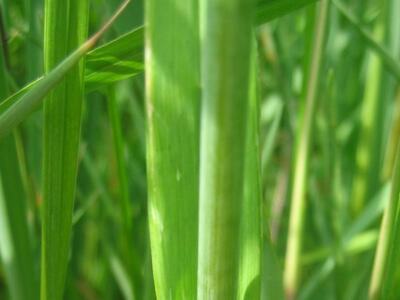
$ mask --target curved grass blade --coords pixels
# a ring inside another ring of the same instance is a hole
[[[244,201],[244,184],[246,135],[249,89],[252,22],[254,3],[248,0],[200,0],[201,52],[202,105],[201,118],[200,176],[198,284],[197,299],[235,299],[237,295],[240,264],[239,255],[241,212]]]
[[[151,250],[156,293],[158,299],[196,299],[197,242],[198,196],[199,119],[200,103],[199,70],[198,0],[169,0],[165,1],[155,0],[147,0],[146,5],[146,92],[147,124],[147,167],[149,203],[148,203]]]

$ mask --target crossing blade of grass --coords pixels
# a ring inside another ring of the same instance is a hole
[[[170,0],[164,1],[148,0],[145,7],[146,31],[146,96],[147,118],[147,150],[148,202],[151,250],[156,293],[158,299],[196,299],[197,245],[199,137],[199,115],[200,107],[198,13],[198,0]]]
[[[329,6],[329,0],[321,0],[315,30],[315,35],[312,53],[313,57],[311,61],[310,72],[308,80],[306,96],[305,109],[300,121],[296,147],[293,186],[290,213],[288,238],[285,267],[284,276],[285,291],[287,299],[295,299],[299,283],[300,269],[299,271],[301,247],[303,235],[304,219],[306,203],[307,170],[308,166],[309,152],[312,141],[312,130],[315,111],[316,101],[318,94],[319,77],[324,46]]]
[[[62,80],[67,71],[71,70],[59,86],[50,93],[44,105],[43,195],[42,236],[41,285],[41,300],[62,299],[66,277],[72,221],[72,213],[75,193],[77,170],[77,155],[79,145],[82,103],[84,92],[84,64],[75,65],[79,60],[94,44],[102,33],[107,29],[130,1],[125,1],[122,5],[101,30],[90,39],[65,61],[57,66],[70,51],[74,49],[84,41],[87,33],[88,19],[88,1],[75,0],[63,1],[46,0],[45,5],[45,71],[49,74],[44,80],[40,90],[32,95],[28,93],[30,106],[25,103],[18,102],[6,112],[15,112],[11,116],[20,117],[29,109],[33,108],[49,90]]]
[[[11,299],[16,300],[33,300],[38,299],[38,292],[36,288],[37,284],[34,269],[34,259],[32,246],[29,239],[27,219],[26,199],[22,187],[22,180],[18,165],[19,165],[14,137],[11,135],[0,142],[0,255],[5,271]],[[7,95],[8,88],[6,74],[5,54],[0,48],[0,99],[4,99]],[[2,21],[0,26],[4,29]],[[2,12],[0,9],[0,18]]]
[[[202,93],[200,171],[199,222],[198,299],[235,299],[238,291],[239,252],[241,213],[244,201],[243,193],[245,165],[245,154],[249,83],[250,79],[250,60],[253,2],[246,0],[200,0],[201,64]]]
[[[96,43],[106,30],[107,31],[114,21],[122,12],[130,0],[126,0],[119,8],[116,12],[110,19],[99,31],[50,71],[42,78],[35,81],[29,84],[14,95],[6,99],[3,105],[0,105],[0,139],[6,135],[26,118],[32,112],[39,107],[46,95],[56,86],[61,82],[64,77]]]

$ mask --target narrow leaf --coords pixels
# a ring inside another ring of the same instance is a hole
[[[41,300],[61,300],[63,296],[69,258],[73,208],[75,195],[81,122],[82,103],[84,94],[84,64],[75,65],[79,60],[94,44],[99,37],[112,23],[129,1],[125,1],[115,14],[98,33],[90,39],[65,61],[57,66],[68,54],[85,40],[87,33],[89,4],[87,0],[70,0],[66,1],[46,0],[45,5],[45,71],[50,73],[43,79],[40,92],[29,99],[32,105],[37,105],[46,93],[63,79],[56,89],[52,90],[44,104],[44,136],[43,159],[43,193],[41,281]],[[18,103],[23,108],[22,112],[17,110],[16,118],[28,110],[23,103],[17,102],[8,111],[12,110]],[[63,77],[70,70],[69,75]]]

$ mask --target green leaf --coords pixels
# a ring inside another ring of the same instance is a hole
[[[259,133],[260,135],[259,120],[259,114],[260,110],[259,105],[258,84],[257,77],[258,73],[257,46],[256,39],[253,38],[251,53],[251,64],[248,103],[247,132],[245,151],[244,182],[244,196],[241,209],[239,267],[239,276],[238,299],[259,299],[261,295],[261,281],[264,282],[265,278],[261,276],[262,262],[262,241],[261,204],[262,194],[261,189],[260,154]]]
[[[129,2],[129,0],[125,0],[119,8],[104,26],[99,31],[62,61],[43,77],[38,79],[27,85],[16,93],[5,100],[0,105],[0,139],[6,135],[38,108],[47,94],[62,81],[64,77],[96,43],[103,33],[109,29],[109,28],[122,12]]]
[[[63,299],[70,246],[70,242],[72,222],[72,214],[75,195],[77,168],[77,162],[80,133],[82,104],[84,92],[83,79],[83,61],[79,65],[73,66],[71,70],[57,87],[50,92],[44,104],[44,137],[43,160],[43,194],[42,237],[41,282],[41,300]],[[74,49],[84,42],[87,34],[88,18],[88,0],[70,0],[62,1],[46,0],[45,5],[45,39],[44,52],[45,72],[49,72],[54,68]]]
[[[31,105],[26,107],[24,102],[18,101],[6,111],[8,117],[21,118],[28,109],[33,109],[50,90],[60,83],[49,95],[44,107],[44,140],[43,175],[43,200],[42,240],[41,281],[41,300],[62,299],[67,269],[72,222],[72,214],[75,195],[82,104],[84,92],[84,64],[75,65],[79,60],[96,42],[103,32],[107,30],[124,9],[129,2],[125,1],[103,27],[90,39],[63,62],[64,57],[84,41],[87,33],[88,19],[88,1],[72,0],[63,2],[51,0],[46,0],[45,30],[45,71],[50,73],[40,82],[41,84],[31,90],[24,96]],[[64,79],[67,71],[71,72]]]
[[[196,299],[197,244],[198,196],[199,134],[200,91],[199,78],[198,0],[169,0],[165,1],[147,0],[146,5],[146,79],[147,136],[147,152],[148,204],[152,260],[157,299]]]
[[[200,169],[199,222],[198,299],[236,299],[238,290],[240,265],[240,228],[242,216],[241,211],[244,204],[244,182],[247,122],[247,114],[249,110],[250,60],[252,30],[253,2],[246,0],[200,0],[201,52],[201,73],[202,95]]]
[[[11,135],[0,142],[0,255],[4,269],[10,293],[11,300],[33,300],[38,299],[37,282],[37,278],[34,266],[34,261],[33,248],[29,239],[27,217],[27,205],[26,196],[22,188],[23,184],[19,168],[19,164],[14,136]],[[0,50],[0,98],[4,98],[7,94],[7,83],[3,52]]]
[[[340,1],[336,0],[332,0],[333,3],[338,10],[347,21],[354,27],[364,40],[372,51],[374,52],[389,71],[400,81],[400,64],[398,60],[394,58],[392,54],[368,31],[351,11]]]
[[[256,14],[256,24],[263,24],[288,14],[299,9],[316,2],[320,0],[263,0],[258,3]]]
[[[140,27],[88,53],[86,57],[86,66],[85,73],[86,91],[94,90],[106,84],[131,77],[143,72],[144,68],[144,64],[143,60],[144,54],[143,44],[144,38],[144,27]]]
[[[400,278],[400,272],[398,268],[400,261],[400,256],[398,246],[400,242],[400,156],[400,147],[398,144],[395,164],[393,170],[391,191],[389,201],[385,209],[384,215],[382,220],[380,234],[376,252],[369,292],[369,296],[371,300],[384,299],[396,299],[400,292],[398,285]]]

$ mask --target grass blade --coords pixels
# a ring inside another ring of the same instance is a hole
[[[244,199],[241,209],[240,239],[239,270],[239,282],[238,299],[259,299],[261,295],[261,257],[262,253],[261,210],[261,197],[260,158],[259,135],[260,131],[259,124],[259,110],[257,75],[258,75],[257,60],[257,44],[254,37],[251,52],[251,63],[248,104],[247,131],[245,154],[244,181]]]
[[[86,91],[91,91],[103,86],[108,83],[125,79],[141,73],[144,71],[144,51],[143,47],[144,39],[144,27],[140,27],[88,53],[85,61],[86,65],[85,72],[85,87]]]
[[[273,20],[279,17],[281,17],[297,10],[313,3],[314,3],[320,0],[263,0],[258,2],[256,13],[256,24],[259,25]]]
[[[147,163],[149,206],[149,218],[152,260],[157,299],[196,299],[197,243],[198,195],[199,113],[200,109],[198,17],[198,0],[170,0],[166,1],[150,0],[146,2],[146,89],[147,125]]]
[[[379,58],[384,64],[387,69],[400,81],[400,65],[399,61],[395,59],[387,49],[380,43],[366,30],[362,24],[357,18],[345,5],[340,2],[342,1],[335,0],[331,0],[340,13],[345,17],[348,22],[354,26],[354,27],[359,33],[361,35],[372,51],[374,51]]]
[[[64,75],[71,69],[71,73],[66,76],[64,81],[54,90],[50,94],[44,106],[44,148],[43,171],[43,200],[42,242],[41,299],[62,299],[66,276],[72,221],[72,214],[75,192],[77,169],[77,160],[80,134],[82,102],[84,91],[84,64],[75,65],[79,60],[95,43],[100,36],[112,23],[127,5],[129,1],[125,1],[122,5],[101,30],[84,44],[62,63],[57,66],[67,55],[71,51],[84,41],[87,33],[88,19],[88,1],[72,0],[63,2],[51,0],[47,0],[45,4],[45,71],[50,73],[42,82],[41,89],[28,100],[36,105],[49,90],[62,80]],[[8,111],[22,102],[17,102]],[[22,113],[28,109],[22,106]]]
[[[388,204],[385,209],[384,216],[382,220],[381,229],[372,275],[369,292],[369,299],[373,300],[382,299],[395,299],[398,295],[400,291],[398,287],[398,281],[400,277],[400,274],[397,267],[400,260],[398,252],[400,225],[400,200],[399,196],[400,192],[400,148],[398,145],[397,149],[396,160],[392,177],[392,185],[390,197]]]
[[[238,289],[239,253],[241,209],[244,202],[244,190],[245,152],[248,103],[248,96],[250,76],[250,59],[253,6],[252,1],[243,0],[200,0],[201,22],[201,74],[203,90],[201,120],[201,129],[199,233],[198,284],[197,298],[202,299],[235,299]]]
[[[70,241],[72,222],[72,217],[77,171],[77,161],[80,133],[81,114],[83,97],[83,61],[78,65],[74,66],[66,77],[54,90],[50,92],[44,104],[44,138],[43,161],[43,200],[42,233],[41,289],[41,300],[62,299],[64,291],[70,247]],[[85,40],[87,32],[88,0],[81,1],[73,0],[63,1],[45,0],[45,58],[45,72],[50,72],[70,51],[74,49]]]
[[[19,171],[17,152],[14,136],[11,135],[0,142],[0,255],[8,283],[11,299],[16,300],[33,300],[38,298],[37,283],[35,274],[33,248],[30,241],[28,232],[26,196],[21,188],[23,185],[21,175]],[[5,43],[0,51],[0,99],[4,99],[8,93],[5,58],[8,52],[2,50],[8,48]],[[2,19],[2,12],[0,8],[0,23],[2,42],[5,42],[5,29]]]
[[[299,283],[299,271],[301,247],[304,221],[305,207],[305,191],[309,151],[312,140],[311,136],[315,110],[322,56],[324,48],[325,36],[329,7],[329,0],[322,0],[320,4],[318,19],[315,26],[316,33],[312,51],[313,55],[308,82],[304,115],[301,118],[297,143],[296,150],[294,177],[290,213],[288,240],[284,276],[285,291],[287,299],[295,299]]]

